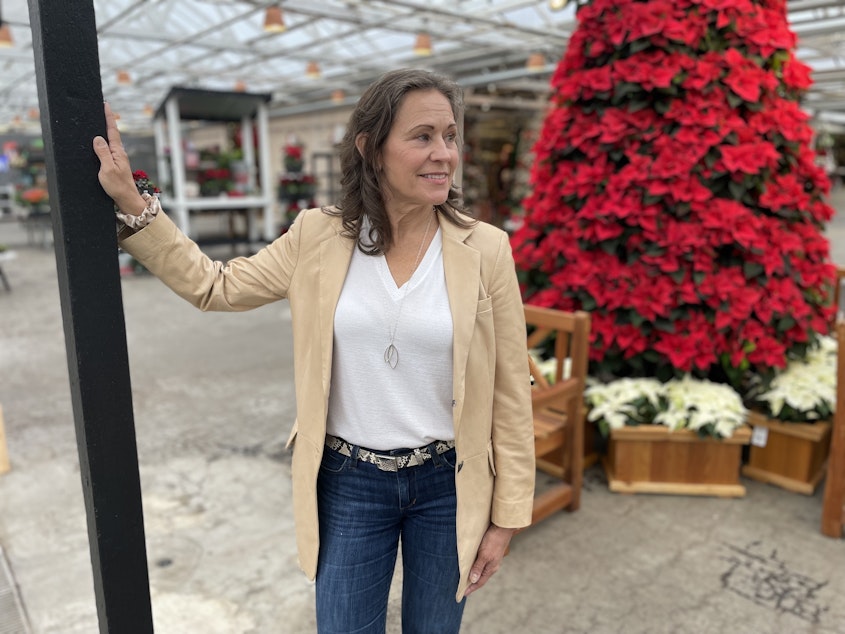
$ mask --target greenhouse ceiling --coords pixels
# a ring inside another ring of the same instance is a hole
[[[291,113],[354,102],[364,86],[384,71],[403,66],[424,67],[454,76],[466,88],[469,102],[489,106],[542,108],[547,100],[548,81],[576,25],[574,1],[561,10],[553,10],[554,0],[285,0],[281,3],[252,0],[95,0],[103,94],[121,114],[123,129],[148,129],[152,113],[173,85],[272,94],[272,113]],[[791,24],[799,39],[797,55],[814,69],[814,84],[804,106],[821,119],[845,123],[845,7],[842,0],[789,0],[788,7]],[[2,0],[2,19],[10,25],[14,45],[0,50],[0,129],[38,130],[39,118],[29,14],[26,0]],[[265,10],[281,6],[286,29],[280,33],[264,30]],[[419,33],[431,35],[431,53],[423,56],[413,52]],[[532,57],[540,63],[529,71],[527,61]],[[83,3],[88,0],[60,0]]]

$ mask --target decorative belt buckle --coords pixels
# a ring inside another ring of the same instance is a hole
[[[378,461],[377,465],[381,470],[391,472],[398,472],[398,460],[396,456],[373,454]]]

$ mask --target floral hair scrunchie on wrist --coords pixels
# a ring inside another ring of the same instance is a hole
[[[140,215],[125,214],[116,208],[115,213],[118,220],[131,229],[138,230],[147,226],[156,216],[162,210],[158,196],[143,192],[142,196],[146,203],[146,207]]]
[[[140,215],[125,214],[115,206],[115,213],[119,222],[133,230],[139,230],[147,226],[161,210],[160,203],[158,197],[160,190],[149,178],[146,172],[142,170],[137,170],[133,172],[133,179],[137,189],[146,203],[146,207]]]

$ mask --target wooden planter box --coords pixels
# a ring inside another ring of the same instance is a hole
[[[749,443],[752,431],[746,426],[737,429],[730,439],[700,438],[695,432],[688,430],[672,431],[661,425],[644,425],[612,430],[604,463],[610,490],[623,493],[652,493],[730,497],[745,496],[745,488],[740,482],[740,470],[742,458],[742,446]]]
[[[754,437],[750,446],[747,464],[742,467],[742,475],[755,480],[773,484],[787,490],[808,495],[812,495],[825,473],[826,462],[829,451],[832,427],[829,421],[821,421],[813,423],[786,423],[770,419],[758,412],[750,412],[748,420],[749,424],[755,428]]]

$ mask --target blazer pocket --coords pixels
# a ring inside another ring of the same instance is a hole
[[[477,304],[477,314],[488,312],[492,310],[492,297],[488,296],[479,300]]]

